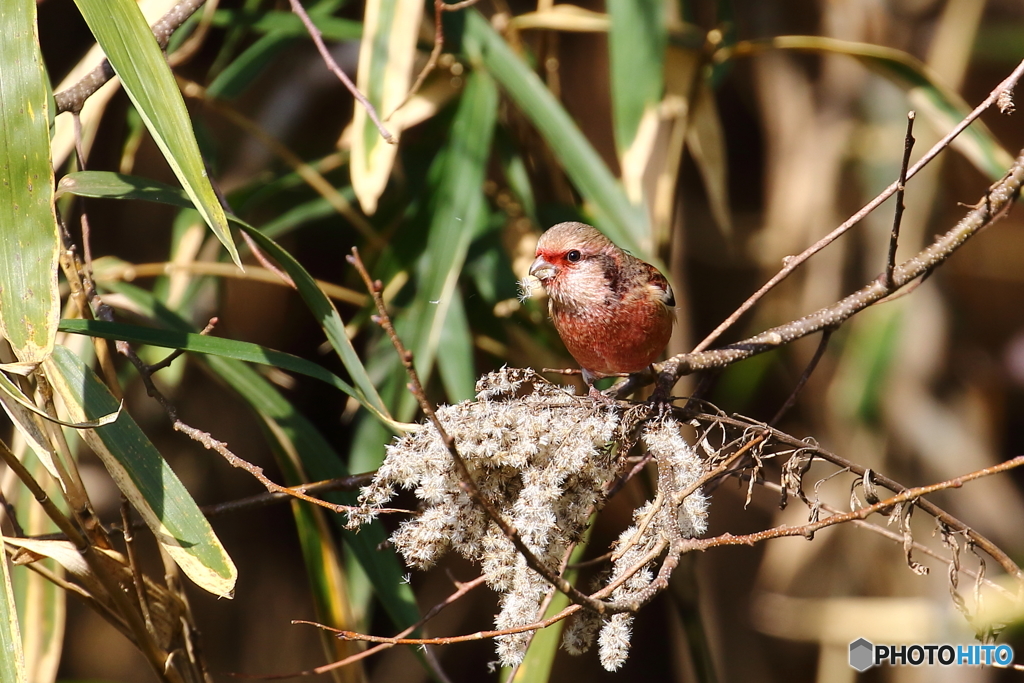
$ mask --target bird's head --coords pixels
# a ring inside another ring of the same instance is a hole
[[[536,257],[530,269],[530,274],[538,279],[549,292],[551,287],[571,273],[582,272],[596,267],[595,259],[607,259],[616,248],[604,235],[594,228],[583,223],[565,222],[554,226],[542,234],[537,246]]]

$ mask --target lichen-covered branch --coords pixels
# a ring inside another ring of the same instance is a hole
[[[857,313],[928,273],[945,261],[970,238],[1005,215],[1019,194],[1024,176],[1024,151],[1022,151],[1004,177],[991,186],[975,207],[954,227],[936,239],[934,243],[893,270],[891,286],[886,285],[884,274],[861,289],[836,303],[791,322],[773,328],[742,341],[718,349],[674,356],[663,363],[659,380],[674,383],[684,375],[703,370],[724,367],[757,354],[772,350],[813,333],[838,326]]]

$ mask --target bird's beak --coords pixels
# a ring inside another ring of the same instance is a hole
[[[538,256],[532,264],[529,273],[538,279],[543,283],[556,275],[556,267],[552,264],[545,260],[543,256]]]

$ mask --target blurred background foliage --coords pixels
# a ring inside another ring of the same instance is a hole
[[[907,111],[918,110],[916,159],[1012,70],[1024,54],[1024,7],[1016,0],[614,0],[574,4],[489,1],[443,15],[444,52],[415,95],[406,96],[434,46],[434,7],[414,0],[311,0],[305,5],[334,58],[375,104],[399,144],[388,146],[326,65],[286,1],[210,0],[172,36],[167,51],[214,187],[237,217],[279,243],[335,299],[340,319],[312,294],[293,291],[260,265],[235,230],[244,275],[197,211],[172,203],[62,197],[57,207],[76,244],[82,245],[81,214],[87,211],[95,282],[119,321],[193,333],[217,316],[216,337],[259,344],[315,362],[375,402],[343,348],[349,337],[384,407],[400,422],[417,418],[398,359],[370,316],[370,306],[345,255],[357,245],[383,291],[434,401],[469,399],[477,375],[501,366],[573,367],[540,302],[516,298],[539,232],[562,220],[583,219],[668,273],[681,306],[670,353],[687,351],[794,254],[824,235],[898,176]],[[968,246],[912,295],[863,313],[834,335],[826,356],[780,427],[911,486],[942,480],[1009,458],[1024,448],[1024,223],[1016,212]],[[603,673],[593,655],[573,659],[538,640],[522,680],[707,680],[707,662],[694,661],[687,644],[702,630],[719,680],[853,680],[846,645],[859,636],[886,642],[969,642],[973,634],[949,598],[944,564],[928,558],[928,578],[908,572],[899,545],[851,526],[750,548],[722,548],[688,561],[668,591],[640,613],[631,658],[618,674]],[[239,571],[233,601],[187,586],[205,657],[214,676],[295,672],[350,654],[354,646],[326,640],[294,618],[379,634],[395,633],[476,573],[458,558],[406,582],[379,529],[344,535],[333,515],[293,502],[212,516],[211,523]],[[196,352],[154,376],[185,422],[208,432],[282,484],[374,470],[393,432],[336,385],[268,366]],[[94,611],[57,590],[40,599],[17,566],[11,570],[32,680],[154,680],[144,656]],[[1024,144],[1019,117],[988,112],[981,125],[909,183],[899,255],[906,258],[954,223]],[[892,213],[891,201],[783,283],[727,336],[732,341],[832,303],[882,271]],[[140,99],[107,85],[81,111],[82,145],[89,168],[178,185]],[[127,361],[116,363],[128,410],[201,506],[261,492],[259,482],[172,430]],[[731,367],[718,376],[709,398],[724,410],[769,420],[792,389],[817,343],[806,340]],[[1022,479],[1013,473],[937,495],[935,500],[1020,560],[1024,554]],[[54,92],[77,80],[95,37],[70,0],[38,2],[39,43]],[[804,519],[799,505],[780,512],[774,495],[726,483],[714,492],[710,533],[743,533]],[[332,675],[341,680],[420,681],[431,676],[413,650],[395,648]],[[430,622],[430,636],[489,629],[495,598],[481,588]],[[486,680],[493,644],[482,641],[433,651],[450,680]],[[121,497],[97,456],[82,447],[79,466],[89,497],[104,522],[117,520]],[[593,547],[607,547],[645,494],[638,484],[612,500],[593,530]],[[51,151],[57,178],[80,170],[70,113],[55,121]],[[28,492],[5,471],[4,492],[24,521],[34,514]],[[138,533],[142,567],[156,577],[163,572],[152,536]],[[904,667],[864,680],[920,680],[923,672]],[[175,3],[145,0],[140,5],[151,24]],[[956,670],[957,680],[996,681],[999,671]],[[843,506],[847,485],[829,481],[821,497]],[[931,522],[918,515],[917,539],[930,543]],[[64,340],[90,362],[90,349],[73,335]],[[1010,626],[1008,640],[1024,653],[1020,626]],[[167,352],[143,346],[139,354],[152,363]],[[270,252],[298,283],[304,275]]]

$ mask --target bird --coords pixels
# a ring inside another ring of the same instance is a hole
[[[593,397],[600,395],[593,382],[604,377],[641,372],[657,359],[669,342],[674,322],[674,295],[667,280],[658,269],[621,249],[594,227],[580,222],[564,222],[553,226],[541,234],[529,273],[540,281],[549,298],[549,314],[568,351],[580,365],[583,377]]]

